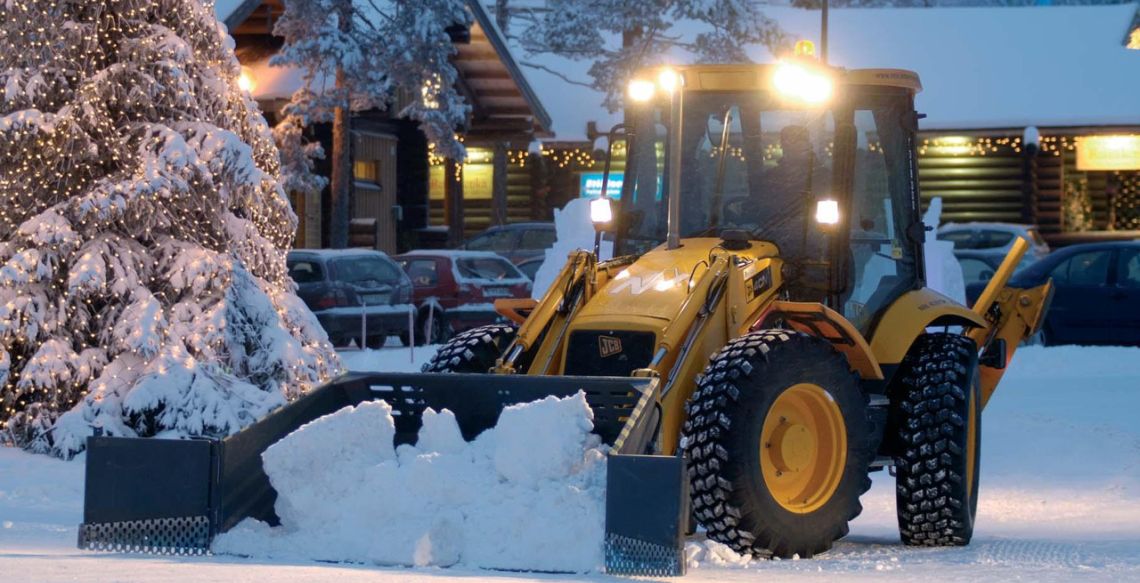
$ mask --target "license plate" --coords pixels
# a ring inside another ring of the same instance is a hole
[[[504,298],[512,296],[508,288],[485,288],[483,294],[486,297]]]
[[[382,293],[374,293],[370,294],[361,294],[361,298],[364,303],[368,305],[382,304],[386,304],[389,302],[390,294]]]

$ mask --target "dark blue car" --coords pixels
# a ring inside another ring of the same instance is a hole
[[[1052,277],[1055,287],[1055,294],[1043,326],[1040,340],[1047,345],[1066,344],[1099,345],[1140,345],[1140,241],[1080,244],[1060,249],[1014,275],[1010,282],[1012,287],[1027,288],[1039,286]],[[967,286],[967,296],[971,306],[984,287],[984,282]]]

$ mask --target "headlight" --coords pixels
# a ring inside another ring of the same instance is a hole
[[[601,225],[606,224],[612,221],[612,211],[610,199],[605,197],[591,200],[590,206],[591,220],[596,225]]]
[[[838,202],[835,200],[825,199],[817,201],[816,216],[816,221],[823,225],[835,225],[839,223],[840,216]]]
[[[670,68],[664,68],[659,72],[657,80],[658,87],[663,91],[670,94],[674,92],[681,84],[681,77],[676,71]]]

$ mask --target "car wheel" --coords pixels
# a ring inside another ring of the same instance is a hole
[[[450,335],[448,325],[439,310],[432,310],[429,317],[429,311],[425,310],[417,317],[415,345],[420,346],[427,344],[441,344],[447,340]],[[401,332],[398,337],[405,348],[411,345],[408,332]]]

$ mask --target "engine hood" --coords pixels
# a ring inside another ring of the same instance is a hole
[[[680,248],[669,250],[663,245],[641,256],[637,261],[605,283],[586,306],[580,311],[577,320],[583,324],[622,321],[632,316],[671,321],[689,294],[690,280],[693,276],[700,277],[706,268],[711,252],[724,242],[719,238],[684,239]],[[731,252],[741,257],[754,260],[777,256],[777,247],[768,243],[752,242],[750,248]]]

